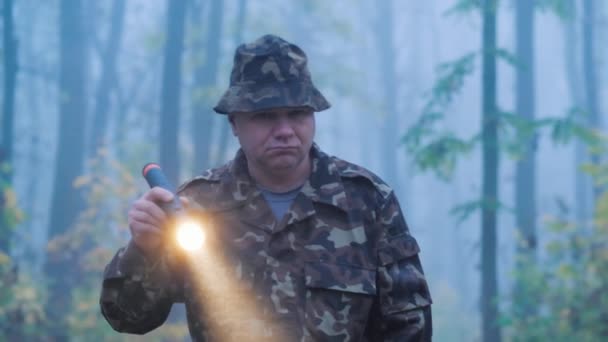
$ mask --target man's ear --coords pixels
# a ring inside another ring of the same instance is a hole
[[[238,136],[237,131],[235,120],[235,119],[234,115],[229,114],[228,116],[228,120],[230,124],[232,131],[232,132],[234,136]]]

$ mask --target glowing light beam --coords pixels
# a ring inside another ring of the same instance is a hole
[[[199,250],[203,247],[206,238],[205,233],[202,226],[196,222],[190,221],[186,221],[180,223],[177,228],[176,233],[176,238],[178,243],[181,248],[187,251],[194,251]]]

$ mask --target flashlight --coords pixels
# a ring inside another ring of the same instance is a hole
[[[200,224],[195,221],[187,219],[183,212],[183,208],[177,195],[175,195],[175,189],[166,177],[159,165],[155,163],[148,163],[143,167],[142,172],[143,176],[146,180],[150,188],[157,187],[163,188],[174,194],[173,200],[169,205],[164,208],[169,214],[176,218],[177,225],[175,231],[178,244],[181,248],[187,251],[195,251],[201,249],[205,239],[205,234]]]

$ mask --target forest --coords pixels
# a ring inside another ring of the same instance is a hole
[[[189,336],[182,305],[175,305],[165,325],[141,337],[114,332],[100,312],[99,299],[104,269],[118,249],[130,240],[127,215],[130,205],[149,188],[140,173],[147,162],[159,162],[172,183],[179,184],[233,158],[239,147],[225,116],[215,114],[212,109],[228,86],[235,48],[270,32],[294,43],[306,51],[313,80],[333,106],[316,115],[316,143],[328,153],[363,166],[380,176],[396,191],[410,230],[420,244],[420,256],[433,300],[433,340],[438,341],[608,341],[608,47],[608,0],[358,0],[354,1],[151,0],[1,0],[0,95],[0,341],[188,341]]]

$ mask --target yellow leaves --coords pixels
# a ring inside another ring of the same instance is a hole
[[[76,177],[72,183],[73,187],[78,188],[82,188],[82,187],[91,183],[92,179],[91,175],[81,175],[83,176]]]
[[[40,287],[42,285],[30,278],[28,273],[12,267],[0,267],[0,283],[2,287],[0,294],[0,317],[5,317],[9,316],[16,317],[22,317],[21,325],[20,329],[36,329],[39,324],[44,321],[44,312],[43,308],[44,302],[43,293]],[[5,335],[0,332],[0,340]]]
[[[4,208],[2,213],[4,217],[5,222],[8,226],[12,228],[22,221],[24,219],[24,215],[23,211],[18,208],[18,203],[17,196],[14,190],[10,186],[3,189]]]
[[[608,191],[605,191],[599,198],[597,203],[595,215],[595,219],[599,230],[602,230],[603,232],[608,234]]]
[[[87,253],[83,259],[81,263],[83,270],[93,272],[101,272],[112,257],[115,252],[105,248],[101,247],[97,247]]]
[[[574,269],[573,269],[572,265],[566,264],[560,264],[557,270],[557,275],[561,278],[565,280],[569,280],[573,278],[575,275]]]
[[[10,264],[11,260],[11,258],[6,254],[0,251],[0,266],[4,266]]]
[[[69,230],[69,231],[50,240],[47,245],[48,258],[52,261],[68,260],[74,257],[80,247],[82,246],[83,240],[82,232],[75,230]]]
[[[17,198],[16,194],[12,188],[8,188],[4,190],[4,196],[5,204],[10,207],[17,207]]]
[[[15,299],[22,302],[33,302],[39,300],[39,295],[36,290],[36,289],[30,286],[21,286],[17,288],[16,288],[14,292]]]

